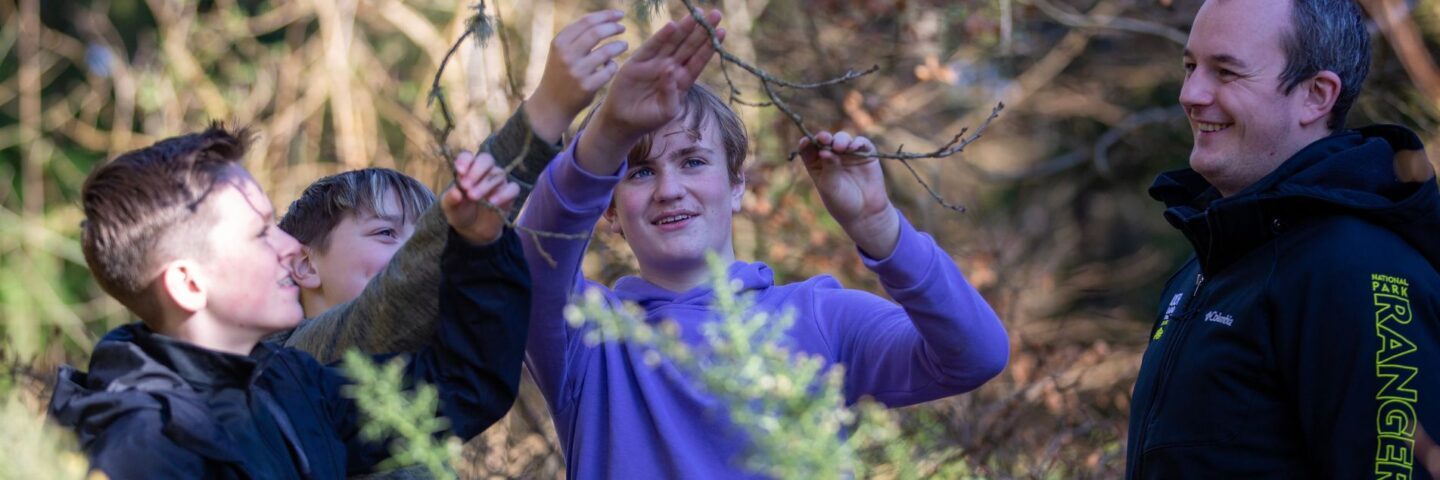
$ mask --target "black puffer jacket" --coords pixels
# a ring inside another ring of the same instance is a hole
[[[1417,135],[1399,126],[1376,126],[1338,133],[1309,145],[1255,185],[1224,199],[1190,169],[1164,174],[1153,184],[1151,195],[1167,204],[1166,219],[1190,240],[1197,254],[1168,282],[1135,388],[1130,419],[1127,470],[1128,478],[1430,478],[1430,472],[1440,471],[1440,454],[1427,439],[1440,433],[1440,195]]]
[[[368,471],[390,455],[385,444],[362,441],[359,435],[360,420],[353,401],[340,394],[346,378],[300,351],[262,342],[248,357],[216,352],[153,333],[135,323],[110,332],[94,349],[89,374],[63,367],[50,408],[55,419],[76,432],[93,465],[114,479],[197,478],[339,478]],[[499,242],[485,247],[473,247],[452,232],[442,259],[441,309],[434,342],[410,359],[406,378],[438,386],[441,414],[450,420],[451,431],[464,440],[475,436],[504,415],[516,398],[529,312],[530,280],[516,236],[508,230]]]

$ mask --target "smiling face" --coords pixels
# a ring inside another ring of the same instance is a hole
[[[1210,0],[1202,6],[1195,19],[1184,53],[1186,74],[1180,97],[1195,138],[1189,164],[1225,195],[1234,194],[1260,179],[1306,145],[1318,138],[1314,132],[1303,128],[1300,118],[1304,109],[1304,85],[1287,94],[1282,90],[1281,76],[1287,66],[1281,39],[1291,26],[1290,1],[1262,0]]]
[[[382,270],[413,233],[420,216],[435,203],[435,197],[425,185],[399,171],[381,168],[366,168],[328,176],[314,182],[291,205],[279,225],[305,246],[294,267],[295,279],[302,287],[301,298],[307,317],[314,317],[335,306],[357,298],[368,282]]]
[[[300,250],[299,242],[275,225],[274,208],[256,183],[248,174],[243,173],[217,185],[215,192],[204,202],[213,223],[205,234],[208,252],[195,260],[201,267],[206,280],[204,310],[219,325],[234,330],[263,335],[292,328],[301,320],[302,314],[298,300],[298,288],[291,279],[290,263]]]
[[[322,249],[307,248],[307,254],[320,283],[314,288],[306,288],[305,296],[319,296],[319,302],[312,302],[306,308],[316,310],[311,315],[358,297],[371,278],[384,268],[399,249],[415,233],[415,215],[407,215],[401,204],[399,194],[392,189],[380,198],[374,213],[363,210],[356,210],[345,216],[331,231]]]
[[[608,215],[614,228],[624,235],[639,262],[642,277],[664,286],[663,277],[690,277],[697,271],[703,276],[706,252],[716,252],[726,263],[734,261],[732,241],[732,216],[739,211],[744,190],[743,179],[732,183],[720,130],[712,118],[707,118],[695,129],[691,119],[683,115],[656,131],[646,159],[633,159],[615,190],[615,205]]]

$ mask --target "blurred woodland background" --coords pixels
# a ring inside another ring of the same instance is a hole
[[[1113,478],[1121,475],[1130,392],[1164,281],[1189,252],[1144,191],[1158,172],[1185,166],[1191,138],[1177,101],[1182,78],[1181,52],[1198,0],[713,0],[726,15],[727,49],[783,78],[810,82],[877,65],[878,72],[845,84],[781,92],[811,128],[845,129],[872,137],[883,150],[929,151],[943,146],[964,127],[978,127],[1002,100],[1007,107],[980,139],[956,157],[912,161],[922,178],[966,214],[946,210],[896,162],[887,162],[892,197],[918,226],[936,237],[1002,315],[1011,335],[1013,359],[1003,376],[969,395],[905,409],[904,426],[958,448],[981,475],[1003,478]],[[83,364],[99,335],[133,319],[91,281],[78,245],[79,187],[91,167],[122,152],[202,128],[214,119],[252,127],[261,132],[246,165],[282,210],[308,184],[324,175],[365,166],[394,167],[441,188],[450,175],[430,129],[439,116],[426,102],[433,74],[474,10],[467,0],[0,0],[0,362],[0,392],[27,408],[4,408],[5,415],[41,413],[57,364]],[[800,165],[785,160],[800,133],[777,109],[736,106],[752,135],[747,197],[736,227],[738,256],[768,262],[783,282],[829,272],[850,286],[879,291],[846,237],[821,206]],[[484,10],[499,21],[497,35],[485,47],[463,43],[441,79],[458,125],[451,146],[472,149],[502,123],[539,82],[550,40],[563,24],[603,7],[632,11],[632,0],[489,0]],[[1404,123],[1440,145],[1440,0],[1361,0],[1375,22],[1373,70],[1350,123]],[[563,477],[563,465],[544,401],[529,383],[510,417],[467,445],[459,473],[465,478]],[[585,268],[608,282],[635,269],[625,244],[601,228]],[[626,38],[633,46],[684,8],[674,0],[647,22],[630,13]],[[764,99],[753,76],[737,75],[747,101]],[[703,82],[722,87],[717,58]]]

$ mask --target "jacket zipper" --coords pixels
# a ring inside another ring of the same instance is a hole
[[[1143,478],[1143,459],[1145,452],[1145,446],[1144,442],[1149,426],[1154,420],[1158,407],[1162,402],[1170,371],[1188,330],[1187,326],[1194,322],[1189,321],[1194,309],[1189,307],[1198,301],[1201,289],[1206,279],[1203,273],[1197,273],[1195,286],[1190,299],[1184,312],[1175,318],[1175,330],[1173,339],[1171,344],[1161,359],[1161,368],[1155,373],[1158,377],[1152,390],[1151,402],[1145,413],[1145,417],[1138,432],[1138,438],[1132,440],[1138,442],[1136,450],[1135,469],[1133,478]]]

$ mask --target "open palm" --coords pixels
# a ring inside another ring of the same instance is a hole
[[[683,94],[695,81],[714,52],[708,32],[692,17],[688,16],[677,22],[671,22],[654,34],[620,69],[616,76],[612,90],[604,102],[598,118],[608,127],[627,136],[638,137],[663,126],[680,113]],[[718,10],[713,10],[706,15],[707,22],[714,26],[722,16]],[[717,29],[717,34],[723,37],[724,29]]]

